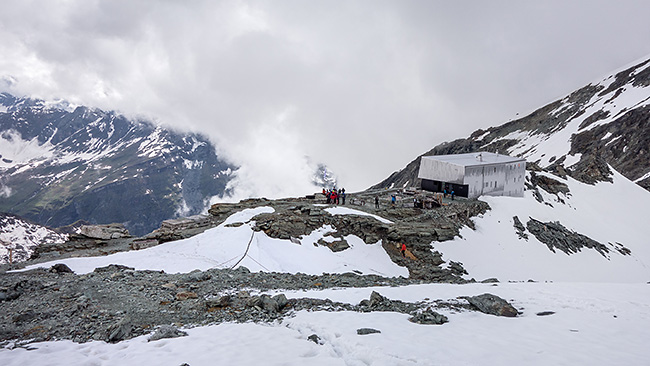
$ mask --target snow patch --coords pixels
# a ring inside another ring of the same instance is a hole
[[[28,266],[25,270],[41,267],[48,268],[56,263],[64,263],[77,273],[82,274],[91,272],[96,268],[114,264],[121,264],[141,270],[163,270],[168,273],[186,273],[196,269],[205,270],[212,268],[229,268],[239,262],[238,266],[244,266],[253,271],[317,274],[328,273],[341,273],[355,271],[365,274],[375,274],[389,277],[398,276],[408,276],[408,270],[392,262],[382,246],[381,241],[374,243],[366,243],[357,236],[351,235],[343,237],[351,247],[343,251],[334,253],[328,248],[317,244],[318,240],[333,232],[332,227],[323,227],[300,239],[300,246],[288,241],[268,237],[265,233],[252,231],[252,219],[258,214],[275,212],[272,207],[260,207],[241,211],[232,215],[219,226],[191,238],[163,244],[143,250],[118,253],[109,256],[65,259]],[[234,223],[244,223],[238,227],[228,226]]]
[[[0,155],[3,159],[0,159],[0,168],[6,168],[27,163],[36,159],[46,159],[53,156],[52,145],[48,143],[40,144],[37,138],[29,140],[24,140],[19,132],[14,130],[8,130],[0,133]]]
[[[567,155],[566,154],[565,159],[563,164],[565,168],[571,167],[580,161],[582,155],[581,153],[577,153],[574,155]]]
[[[324,210],[332,215],[352,215],[369,216],[374,218],[383,223],[389,224],[393,224],[393,222],[377,215],[371,214],[366,212],[348,208],[339,206],[331,207]]]
[[[544,200],[552,205],[542,204],[536,201],[531,191],[525,191],[524,199],[507,197],[482,197],[492,208],[482,216],[474,219],[476,231],[466,227],[461,230],[461,237],[445,242],[433,242],[434,249],[443,252],[443,259],[461,262],[472,278],[480,279],[496,277],[503,281],[511,280],[522,281],[532,279],[544,281],[625,282],[646,282],[650,275],[650,248],[647,244],[647,239],[650,235],[650,227],[647,223],[647,209],[650,205],[650,197],[645,190],[627,179],[613,169],[613,183],[601,182],[593,186],[581,183],[568,176],[566,180],[548,173],[544,174],[566,184],[570,190],[569,195],[555,195],[539,190]],[[515,230],[513,219],[516,215],[525,227],[530,218],[543,222],[559,222],[569,230],[586,236],[608,247],[610,251],[607,259],[596,251],[585,248],[577,254],[568,255],[560,251],[553,252],[529,232],[527,240],[520,239]],[[631,255],[623,255],[614,249],[614,243],[620,243],[631,251]]]

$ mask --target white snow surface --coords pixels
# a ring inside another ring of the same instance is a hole
[[[253,271],[317,274],[350,272],[355,270],[365,274],[375,274],[389,277],[408,276],[408,270],[392,262],[382,246],[380,241],[376,243],[365,243],[359,237],[352,235],[344,236],[351,248],[344,251],[335,253],[326,247],[314,244],[319,240],[335,230],[327,226],[318,229],[308,235],[298,238],[301,244],[295,244],[291,241],[271,238],[262,232],[254,232],[252,228],[254,216],[262,213],[275,212],[272,207],[260,207],[252,209],[246,209],[231,216],[222,224],[199,235],[183,240],[165,243],[157,246],[137,251],[122,252],[106,256],[85,258],[70,258],[28,266],[24,270],[42,267],[48,268],[56,263],[65,263],[77,274],[83,274],[91,272],[96,268],[114,264],[126,265],[139,270],[163,270],[168,273],[185,273],[195,270],[206,270],[212,268],[227,268],[244,266]],[[236,227],[228,226],[234,223],[244,223]]]
[[[18,132],[14,130],[10,130],[0,133],[0,155],[3,159],[0,159],[0,169],[12,167],[17,164],[23,164],[29,161],[36,159],[44,160],[53,156],[51,149],[52,145],[48,143],[44,144],[39,144],[37,138],[30,140],[24,140]]]
[[[383,223],[389,224],[393,224],[393,222],[377,215],[371,214],[366,212],[348,208],[340,206],[333,207],[327,208],[324,210],[333,215],[352,215],[369,216],[374,218]]]
[[[22,261],[27,259],[33,252],[37,246],[43,243],[64,243],[67,239],[67,234],[60,234],[43,226],[27,222],[17,218],[10,219],[9,217],[0,217],[0,264],[9,263],[10,259],[9,250],[13,250],[13,261]]]
[[[97,341],[79,344],[68,341],[44,342],[29,344],[30,351],[11,343],[0,350],[0,361],[3,366],[48,365],[52,366],[89,365],[105,366],[112,365],[179,365],[185,363],[194,366],[223,365],[529,365],[647,365],[650,354],[647,342],[650,337],[650,286],[641,284],[537,283],[505,283],[497,285],[480,284],[462,285],[435,284],[388,288],[334,289],[304,292],[283,292],[290,297],[305,297],[324,298],[356,304],[375,290],[392,299],[430,302],[436,299],[458,302],[457,296],[471,296],[489,292],[508,300],[523,313],[517,318],[505,318],[467,311],[438,310],[450,320],[441,326],[415,324],[408,321],[409,315],[390,312],[357,313],[351,312],[298,312],[275,324],[229,323],[185,329],[189,336],[148,342],[148,335],[114,344]],[[360,328],[374,328],[382,333],[360,336],[355,332]],[[317,334],[323,344],[317,344],[306,339],[313,334]],[[542,311],[553,311],[553,315],[537,316]]]
[[[558,197],[547,193],[540,189],[545,201],[553,206],[537,203],[530,191],[525,191],[525,198],[497,197],[481,197],[493,208],[475,221],[476,230],[465,228],[461,230],[461,237],[451,241],[434,243],[435,249],[443,253],[443,259],[461,262],[471,277],[481,280],[496,276],[500,281],[516,280],[611,282],[646,282],[650,280],[650,228],[647,218],[650,196],[647,191],[627,179],[613,170],[613,183],[601,182],[593,186],[581,183],[569,177],[565,180],[547,173],[540,173],[567,184],[570,190],[569,196],[558,195],[565,203],[559,202]],[[555,254],[528,232],[528,240],[520,239],[513,228],[515,215],[525,226],[530,217],[542,222],[558,221],[568,229],[586,236],[607,246],[610,250],[606,258],[594,250],[585,248],[579,253],[568,255],[558,249]],[[631,255],[624,255],[615,250],[618,243],[631,250]]]

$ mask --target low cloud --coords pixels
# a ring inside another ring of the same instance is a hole
[[[650,24],[645,18],[650,6],[644,2],[626,1],[463,2],[361,1],[336,3],[326,2],[168,1],[42,1],[4,3],[0,18],[0,77],[13,82],[0,84],[13,92],[51,99],[63,98],[72,102],[149,117],[165,125],[204,133],[214,140],[223,156],[242,166],[237,175],[236,195],[283,196],[310,191],[311,161],[326,163],[349,191],[368,188],[440,142],[465,136],[476,129],[497,125],[524,114],[582,86],[639,57],[650,54]]]

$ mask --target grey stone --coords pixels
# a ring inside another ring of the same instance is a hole
[[[408,319],[409,321],[417,324],[434,325],[441,325],[448,322],[448,318],[445,316],[434,311],[433,312],[430,308]]]
[[[187,279],[188,281],[199,282],[210,280],[211,276],[207,272],[203,272],[199,270],[196,270],[191,272],[187,275]]]
[[[127,339],[131,337],[131,333],[133,329],[133,325],[130,318],[127,317],[122,319],[116,323],[108,327],[106,331],[106,337],[105,341],[111,343],[115,343]]]
[[[323,344],[320,337],[316,334],[312,334],[307,338],[308,340],[313,342],[319,345],[321,345]]]
[[[518,216],[513,216],[513,225],[520,240],[521,239],[527,240],[529,236],[525,233],[526,229],[519,219]]]
[[[122,238],[129,237],[130,235],[128,231],[124,226],[125,225],[114,223],[116,224],[100,225],[84,225],[79,228],[79,233],[89,238],[101,239],[104,240]]]
[[[357,329],[357,334],[360,335],[366,335],[370,334],[381,333],[381,331],[376,329],[370,328],[359,328],[361,329]]]
[[[464,297],[469,303],[480,311],[484,313],[498,316],[511,317],[515,317],[518,315],[518,311],[509,303],[505,300],[493,294],[486,293],[481,295],[469,297]]]
[[[273,298],[268,295],[261,295],[260,298],[260,306],[265,312],[274,314],[278,312],[279,308],[278,304]]]
[[[50,268],[50,271],[56,273],[75,273],[65,264],[61,263],[57,263]]]
[[[206,299],[206,306],[209,308],[222,308],[227,307],[231,305],[233,301],[231,296],[229,295],[223,295],[225,296],[221,296],[213,298]]]
[[[272,298],[277,304],[279,310],[281,310],[288,304],[288,300],[285,294],[279,294],[272,297]]]
[[[156,341],[161,339],[170,338],[175,338],[189,335],[186,332],[178,330],[177,328],[172,325],[163,325],[155,331],[153,335],[148,338],[148,341]]]
[[[490,278],[480,281],[482,283],[499,283],[500,281],[496,278]]]
[[[555,312],[551,311],[542,311],[544,312],[540,312],[535,315],[539,316],[546,316],[555,314]]]

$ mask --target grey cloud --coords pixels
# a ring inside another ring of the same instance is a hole
[[[246,179],[269,182],[267,186],[245,188],[251,194],[286,194],[306,188],[310,166],[306,157],[327,163],[349,190],[365,188],[405,165],[410,159],[443,141],[465,136],[473,130],[499,124],[560,97],[637,58],[650,54],[650,24],[645,19],[650,5],[643,1],[398,1],[313,2],[291,1],[95,1],[45,1],[4,3],[0,23],[0,76],[13,75],[18,81],[16,90],[44,97],[62,97],[81,103],[155,117],[162,124],[208,133],[219,145],[222,153],[238,163],[247,165]],[[266,167],[273,167],[274,179],[258,179],[269,174]]]

